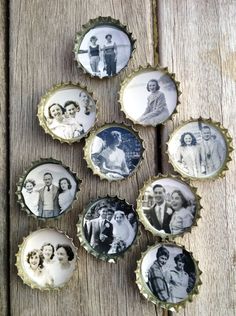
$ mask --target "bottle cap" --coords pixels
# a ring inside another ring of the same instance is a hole
[[[88,166],[92,170],[94,174],[98,175],[101,179],[105,179],[109,181],[116,181],[125,179],[135,172],[143,159],[143,154],[144,150],[143,143],[137,131],[123,124],[109,123],[92,131],[86,140],[86,144],[84,148],[85,159],[86,159]]]
[[[226,129],[218,122],[213,121],[211,118],[205,119],[201,117],[197,119],[191,119],[181,124],[170,136],[168,143],[168,154],[170,163],[172,164],[175,170],[185,177],[195,180],[215,179],[221,177],[223,177],[228,169],[228,162],[232,160],[230,155],[233,149],[232,146],[232,139]]]
[[[91,20],[86,24],[82,26],[82,30],[76,34],[74,49],[75,59],[77,62],[79,67],[86,73],[90,74],[91,77],[106,78],[113,77],[126,67],[133,53],[135,40],[133,39],[132,35],[128,30],[127,26],[122,25],[119,21],[109,17],[103,17],[99,17]]]
[[[16,265],[18,270],[18,274],[26,285],[27,285],[34,289],[49,290],[60,289],[70,280],[77,265],[77,249],[74,245],[72,239],[68,237],[65,233],[54,228],[44,228],[33,232],[24,239],[22,244],[19,246],[19,250],[16,255],[17,259]]]
[[[192,253],[186,250],[185,247],[178,244],[166,242],[162,242],[150,247],[142,254],[141,259],[137,262],[136,281],[140,291],[145,298],[153,303],[158,305],[162,308],[177,312],[182,307],[184,307],[187,301],[191,302],[193,298],[199,291],[199,287],[202,283],[200,279],[201,272],[198,266],[198,262],[193,257]]]
[[[129,250],[134,243],[138,233],[138,221],[136,213],[132,205],[128,204],[126,201],[121,199],[116,196],[108,196],[104,197],[100,197],[90,202],[85,208],[82,215],[80,217],[77,226],[78,236],[82,246],[90,253],[99,259],[113,263],[117,261],[128,250]]]
[[[86,87],[80,84],[68,83],[56,84],[42,97],[38,107],[38,114],[39,123],[43,128],[46,133],[51,135],[53,139],[57,139],[62,143],[66,143],[71,144],[75,142],[78,142],[87,135],[96,122],[97,111],[96,106],[97,101],[93,98],[93,94],[87,91]]]
[[[127,118],[134,122],[133,123],[145,126],[156,126],[165,122],[175,113],[177,112],[177,106],[179,103],[179,97],[181,93],[179,90],[179,82],[175,80],[175,75],[169,72],[167,68],[160,67],[159,65],[154,66],[148,65],[144,67],[141,66],[128,76],[121,84],[120,96],[119,101],[121,105],[121,109],[125,114]]]
[[[149,179],[140,191],[137,201],[137,211],[139,215],[139,219],[147,230],[148,230],[155,236],[159,236],[164,239],[172,239],[176,237],[181,236],[187,232],[191,232],[192,227],[197,225],[197,221],[200,217],[201,204],[200,203],[200,197],[197,193],[197,189],[190,185],[189,181],[177,176],[171,175],[164,175],[160,174]]]
[[[72,208],[73,203],[77,198],[81,180],[77,178],[76,174],[71,171],[68,167],[64,165],[59,161],[52,158],[41,159],[38,161],[34,161],[28,169],[24,171],[17,184],[17,201],[20,205],[22,210],[27,212],[27,214],[42,220],[58,218],[64,214]]]

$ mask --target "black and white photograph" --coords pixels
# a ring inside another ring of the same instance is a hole
[[[156,126],[166,121],[172,114],[177,106],[178,98],[178,91],[175,82],[167,72],[161,70],[149,69],[141,69],[125,83],[121,90],[121,97],[120,101],[122,105],[122,109],[128,118],[132,120],[134,123],[146,126]]]
[[[138,229],[138,223],[136,214],[132,206],[128,204],[123,200],[121,200],[116,197],[106,197],[104,198],[100,198],[89,205],[84,214],[83,221],[83,231],[84,237],[89,244],[98,255],[117,256],[127,250],[133,243],[136,237]]]
[[[62,287],[71,278],[76,265],[76,250],[70,239],[62,233],[54,229],[46,228],[32,233],[25,239],[20,254],[20,262],[24,277],[30,285],[35,285],[41,288],[53,288]]]
[[[196,211],[201,207],[197,199],[196,195],[188,184],[176,179],[170,178],[162,178],[152,182],[149,186],[147,186],[142,197],[142,201],[141,218],[145,218],[143,224],[155,234],[163,234],[178,235],[190,230],[191,226],[195,223],[197,215]]]
[[[29,211],[39,218],[49,219],[51,218],[55,218],[61,215],[66,211],[71,208],[72,204],[76,197],[76,194],[79,189],[79,184],[74,174],[70,172],[63,166],[59,164],[46,162],[42,162],[31,169],[27,174],[22,183],[21,192],[23,199],[25,205]]]
[[[141,263],[141,271],[142,277],[149,290],[159,301],[169,303],[179,303],[187,298],[195,286],[196,280],[196,270],[194,261],[190,254],[184,249],[178,246],[167,244],[159,244],[159,245],[152,247],[144,256]]]
[[[78,141],[82,138],[86,136],[93,126],[94,126],[96,118],[96,106],[95,102],[89,94],[85,90],[74,85],[69,85],[63,86],[63,85],[55,90],[46,101],[43,105],[43,119],[49,133],[54,136],[58,137],[61,141],[65,140],[73,142]]]
[[[128,63],[133,49],[133,45],[127,33],[123,30],[115,25],[107,24],[99,25],[92,28],[83,36],[82,40],[76,40],[75,49],[75,58],[78,63],[89,73],[93,76],[96,76],[101,78],[114,76],[120,72]]]
[[[187,123],[173,132],[168,145],[168,150],[171,162],[181,174],[195,178],[209,178],[216,175],[220,170],[224,164],[227,158],[227,150],[226,141],[221,131],[212,125],[208,124],[200,120],[199,121]]]
[[[118,126],[110,126],[108,125],[101,129],[99,129],[92,141],[90,148],[90,156],[94,170],[95,170],[101,175],[108,180],[120,180],[125,178],[129,176],[139,165],[142,159],[143,149],[141,140],[137,135],[127,128]]]

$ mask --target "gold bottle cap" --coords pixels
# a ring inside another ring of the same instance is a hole
[[[132,205],[128,204],[126,201],[121,199],[116,196],[108,196],[104,197],[100,197],[90,202],[85,208],[82,215],[80,217],[77,226],[78,237],[82,245],[89,253],[102,260],[114,263],[127,252],[134,243],[138,233],[138,221],[136,213]]]
[[[136,281],[140,291],[145,298],[153,303],[158,305],[163,308],[178,312],[177,311],[182,307],[184,307],[187,301],[191,302],[193,298],[199,291],[199,287],[202,283],[200,279],[201,272],[198,266],[198,261],[195,260],[191,252],[185,250],[185,247],[174,243],[162,242],[148,248],[142,255],[140,260],[137,262]]]
[[[136,130],[123,124],[109,123],[92,131],[86,141],[84,149],[85,158],[90,169],[92,169],[93,173],[99,176],[101,179],[105,179],[109,181],[116,181],[125,179],[134,173],[142,162],[144,150],[143,142]]]
[[[188,180],[184,180],[183,178],[172,175],[165,175],[159,174],[159,175],[151,178],[146,182],[140,192],[137,202],[137,210],[140,220],[146,229],[150,231],[155,236],[159,236],[164,239],[172,239],[178,236],[181,236],[187,232],[190,232],[193,226],[197,226],[197,221],[200,217],[201,204],[200,203],[200,198],[195,187],[191,186]]]
[[[75,59],[77,62],[79,67],[86,73],[93,77],[104,78],[108,78],[116,75],[126,67],[133,53],[135,40],[133,39],[132,35],[128,30],[127,26],[122,25],[119,21],[109,17],[103,17],[99,16],[98,18],[90,20],[88,23],[82,26],[82,30],[76,34],[74,49]]]
[[[227,163],[232,160],[230,155],[233,149],[232,144],[232,139],[227,130],[218,122],[213,121],[211,118],[205,119],[201,117],[197,119],[191,119],[181,124],[170,136],[168,143],[168,149],[167,151],[170,163],[172,164],[175,170],[185,177],[195,180],[215,179],[224,176],[228,168]]]
[[[96,123],[97,112],[96,105],[97,101],[93,98],[93,94],[87,91],[87,87],[78,83],[76,84],[70,82],[55,85],[42,97],[38,107],[38,117],[40,125],[42,126],[45,132],[51,135],[53,139],[57,139],[62,143],[66,143],[71,144],[75,142],[79,142],[81,138],[85,137]]]
[[[175,79],[175,75],[169,72],[167,68],[160,67],[159,65],[154,66],[148,65],[144,67],[141,66],[128,76],[121,84],[120,97],[119,101],[121,105],[121,109],[125,114],[127,118],[131,120],[136,124],[147,126],[156,126],[165,122],[175,113],[177,112],[177,106],[179,103],[179,97],[181,93],[179,90],[179,83]]]
[[[34,161],[28,169],[24,171],[17,184],[17,202],[21,205],[21,210],[26,211],[30,215],[38,219],[44,220],[57,218],[64,214],[72,208],[73,203],[77,198],[81,180],[77,178],[76,174],[71,171],[67,166],[63,165],[61,161],[56,160],[52,158],[41,159],[38,161]]]
[[[72,239],[68,237],[65,233],[54,228],[44,228],[33,232],[24,239],[22,244],[19,246],[19,250],[16,255],[17,259],[16,264],[18,270],[18,274],[26,285],[27,285],[34,289],[49,290],[60,289],[70,280],[77,265],[77,249],[74,245]]]

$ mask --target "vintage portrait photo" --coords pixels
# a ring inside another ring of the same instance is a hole
[[[196,207],[198,202],[195,195],[187,184],[175,179],[169,178],[163,178],[155,181],[147,187],[142,197],[142,212],[145,218],[145,225],[155,229],[158,233],[175,235],[182,234],[192,226],[195,221],[196,215]]]
[[[69,172],[66,168],[59,164],[53,163],[42,163],[32,168],[26,176],[22,184],[21,192],[25,206],[35,215],[38,217],[48,219],[57,217],[61,215],[70,208],[76,196],[76,194],[79,188],[79,183],[73,174]]]
[[[93,139],[91,147],[91,159],[94,166],[97,170],[109,180],[118,180],[123,179],[129,176],[139,164],[142,158],[143,149],[141,140],[138,137],[138,136],[131,131],[129,129],[117,126],[106,127],[103,130],[99,131]]]
[[[172,164],[177,167],[179,171],[188,176],[198,178],[207,178],[216,174],[221,168],[223,166],[226,159],[226,154],[227,150],[225,138],[219,130],[213,126],[202,121],[197,121],[188,123],[173,132],[172,136],[169,142],[168,149]]]
[[[45,123],[50,133],[62,139],[72,141],[77,141],[86,136],[90,129],[94,126],[96,118],[96,105],[93,99],[86,91],[81,88],[74,86],[63,86],[59,88],[49,97],[44,105],[43,113]]]
[[[20,259],[24,274],[26,274],[31,284],[35,284],[41,288],[56,287],[62,287],[71,277],[75,268],[76,262],[76,250],[70,239],[63,234],[53,229],[46,228],[34,232],[28,236],[24,243],[24,245],[20,254]]]
[[[105,197],[97,200],[88,207],[84,215],[83,222],[83,233],[85,238],[90,245],[98,254],[109,255],[118,255],[126,251],[132,244],[136,237],[138,228],[138,222],[136,214],[134,211],[132,206],[126,203],[126,202],[115,197]]]
[[[122,88],[121,99],[122,106],[125,113],[128,117],[136,123],[146,126],[150,125],[155,126],[167,120],[173,113],[177,105],[178,92],[174,81],[169,74],[159,70],[150,70],[148,71],[142,71],[142,70],[129,80],[126,85]]]
[[[101,78],[106,77],[111,77],[115,75],[121,71],[127,65],[132,53],[132,44],[128,36],[124,31],[119,28],[115,26],[109,25],[103,24],[105,25],[99,25],[93,28],[86,33],[82,40],[80,44],[75,45],[75,57],[78,63],[82,65],[92,76],[96,76]]]
[[[189,253],[180,247],[166,244],[160,244],[153,247],[145,254],[141,264],[141,274],[148,288],[155,297],[162,302],[173,303],[178,303],[186,299],[193,289],[196,282],[196,271],[194,262]]]

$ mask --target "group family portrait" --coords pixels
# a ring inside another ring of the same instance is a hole
[[[40,287],[44,288],[51,287],[60,287],[69,280],[75,268],[76,254],[74,247],[68,238],[62,234],[53,230],[47,229],[42,229],[31,234],[28,238],[29,238],[22,254],[23,264],[24,269],[29,279]]]
[[[152,70],[135,74],[122,90],[122,96],[121,101],[125,112],[131,120],[145,126],[150,125],[155,126],[167,120],[176,108],[177,102],[177,89],[174,81],[169,75],[162,71]]]
[[[197,201],[195,196],[187,185],[179,181],[169,178],[165,178],[153,182],[151,185],[147,187],[142,198],[142,211],[149,225],[160,233],[165,234],[177,235],[183,233],[193,225],[196,215],[196,205]]]
[[[157,299],[163,302],[172,303],[178,303],[186,299],[195,286],[196,274],[194,262],[189,253],[182,248],[164,245],[160,245],[151,249],[144,258],[142,264],[142,275],[148,288]]]
[[[76,59],[91,75],[101,77],[111,77],[115,75],[122,69],[126,66],[131,56],[132,48],[130,40],[126,33],[120,29],[112,26],[104,25],[102,26],[98,26],[87,32],[79,45],[77,44],[75,48]]]
[[[77,191],[78,184],[74,176],[61,165],[46,163],[37,166],[32,170],[28,173],[23,183],[21,192],[26,206],[32,213],[38,217],[45,218],[53,218],[58,216],[62,214],[71,207]]]
[[[218,172],[224,164],[226,157],[226,143],[221,133],[214,127],[204,123],[200,124],[197,122],[191,122],[179,129],[170,141],[169,144],[169,151],[173,162],[184,174],[194,177],[200,177],[202,178],[211,176]]]
[[[97,133],[93,140],[91,148],[91,159],[96,168],[98,169],[101,174],[105,175],[107,179],[112,179],[117,180],[122,179],[128,177],[139,164],[142,158],[142,154],[143,150],[142,144],[139,138],[133,133],[126,128],[118,127],[108,127]]]
[[[70,140],[78,140],[85,136],[93,126],[95,122],[96,116],[96,107],[95,103],[89,94],[82,89],[75,87],[67,87],[69,88],[58,89],[51,97],[47,102],[44,107],[44,116],[48,130],[55,135],[63,139]]]
[[[123,252],[132,245],[137,233],[138,225],[136,214],[131,206],[117,198],[108,197],[108,198],[99,199],[88,208],[84,216],[83,223],[83,231],[85,238],[90,245],[98,254],[109,255],[118,255]]]

